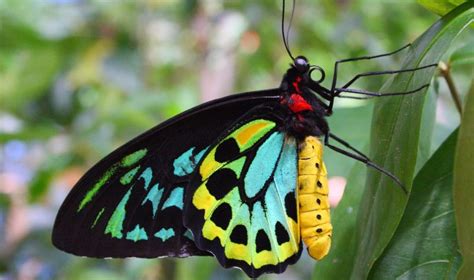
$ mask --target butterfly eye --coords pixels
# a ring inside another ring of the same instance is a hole
[[[297,70],[302,73],[303,73],[307,72],[309,68],[309,64],[306,58],[302,56],[299,56],[294,59],[294,65]]]
[[[318,83],[321,83],[325,78],[325,74],[324,70],[321,67],[313,65],[312,64],[311,69],[309,72],[309,75],[311,79],[312,79],[312,75],[313,71],[318,70],[316,71],[320,72],[320,78],[317,80],[313,80],[314,81]]]

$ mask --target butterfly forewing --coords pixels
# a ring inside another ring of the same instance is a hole
[[[53,243],[60,249],[78,255],[98,257],[124,257],[131,256],[142,257],[199,255],[208,253],[195,247],[191,233],[183,225],[182,217],[183,201],[191,176],[198,162],[208,147],[233,123],[252,108],[270,100],[277,94],[276,90],[264,91],[238,95],[218,100],[199,106],[155,127],[116,150],[97,164],[83,176],[70,193],[61,207],[56,220],[53,232]]]
[[[192,230],[196,244],[201,249],[211,251],[224,267],[237,266],[241,268],[251,277],[256,277],[265,272],[283,272],[287,265],[296,262],[301,251],[295,189],[297,181],[297,147],[296,140],[287,136],[281,129],[283,120],[270,108],[260,107],[251,111],[220,137],[218,141],[209,147],[197,167],[186,196],[184,223]]]

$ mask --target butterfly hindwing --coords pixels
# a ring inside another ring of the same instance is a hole
[[[208,253],[199,249],[195,246],[191,232],[184,227],[182,219],[183,199],[192,174],[197,164],[209,146],[233,123],[248,111],[256,106],[268,102],[278,93],[274,90],[232,96],[204,104],[181,114],[159,125],[121,147],[99,162],[82,177],[70,193],[61,207],[56,220],[53,232],[53,243],[60,249],[78,255],[97,257],[126,257],[130,256],[143,257],[202,255]]]
[[[251,277],[256,277],[265,272],[283,272],[287,265],[296,262],[300,255],[301,251],[295,189],[297,181],[297,147],[296,140],[287,136],[281,129],[282,121],[271,109],[259,108],[247,115],[227,132],[214,144],[209,147],[196,169],[185,199],[185,225],[192,230],[198,248],[212,252],[224,267],[237,266],[241,268]]]

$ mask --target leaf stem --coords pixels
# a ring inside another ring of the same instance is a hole
[[[438,66],[439,69],[441,74],[444,78],[445,79],[448,86],[455,105],[461,117],[462,115],[462,105],[461,100],[459,94],[452,77],[450,70],[450,65],[441,61]]]

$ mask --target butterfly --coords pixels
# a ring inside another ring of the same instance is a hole
[[[337,61],[331,88],[326,88],[321,84],[325,77],[324,69],[312,64],[304,56],[292,57],[283,34],[284,43],[292,62],[278,88],[233,95],[205,103],[182,113],[156,126],[117,149],[96,164],[79,180],[60,207],[53,230],[52,241],[57,248],[76,255],[94,257],[134,257],[153,258],[162,256],[185,257],[196,255],[213,255],[223,267],[239,267],[250,277],[257,277],[264,273],[281,273],[300,258],[304,242],[310,256],[318,261],[328,254],[331,244],[332,229],[328,196],[327,171],[322,158],[324,146],[362,162],[392,178],[403,188],[403,184],[392,174],[375,164],[365,155],[331,132],[326,120],[332,113],[334,100],[347,93],[365,95],[359,98],[382,96],[381,93],[350,89],[351,84],[364,74],[360,74],[342,87],[337,87],[337,68],[340,63],[368,58],[366,57]],[[411,91],[387,93],[383,96],[411,94],[429,86],[424,85]],[[321,74],[319,80],[313,80],[312,74],[315,70]],[[408,70],[413,71],[434,66],[428,65]],[[390,55],[403,50],[406,46],[391,53],[373,57]],[[388,71],[370,72],[384,75]]]

